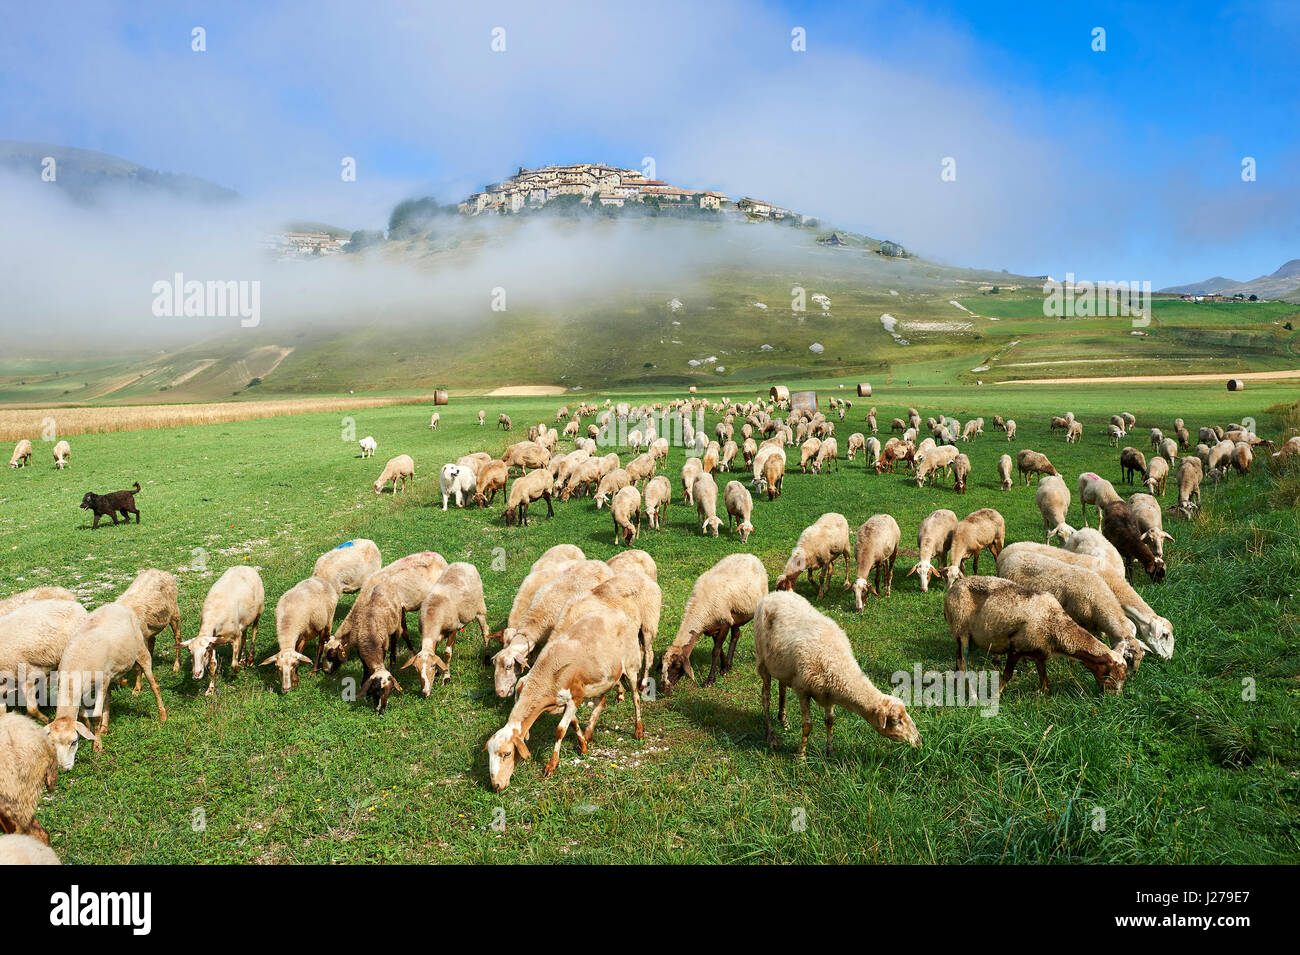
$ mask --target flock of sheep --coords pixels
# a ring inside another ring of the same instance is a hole
[[[609,692],[632,695],[638,740],[643,735],[642,700],[651,686],[662,604],[658,568],[648,552],[630,547],[601,562],[570,543],[554,546],[535,561],[513,599],[504,629],[489,633],[482,580],[476,566],[424,551],[385,563],[375,541],[356,538],[320,555],[310,575],[281,595],[275,606],[277,650],[260,663],[277,668],[284,693],[297,687],[299,666],[335,673],[355,651],[364,668],[360,692],[382,713],[405,667],[415,670],[422,696],[451,679],[456,636],[472,621],[490,648],[496,694],[514,701],[504,725],[487,740],[490,786],[505,789],[519,759],[528,760],[530,728],[543,713],[559,713],[554,746],[542,774],[553,774],[569,727],[585,754]],[[1110,481],[1086,471],[1076,484],[1083,528],[1069,526],[1070,489],[1045,454],[1025,449],[996,463],[1002,490],[1035,476],[1046,541],[1006,544],[1005,520],[995,508],[981,508],[961,519],[950,509],[936,509],[918,525],[916,575],[923,593],[935,577],[947,584],[943,608],[963,673],[970,645],[1006,656],[1003,687],[1022,657],[1034,660],[1045,691],[1047,658],[1069,656],[1091,671],[1102,691],[1118,692],[1148,651],[1168,660],[1174,649],[1173,625],[1154,612],[1129,581],[1135,560],[1154,583],[1165,579],[1160,497],[1171,472],[1178,488],[1173,510],[1189,515],[1198,506],[1201,477],[1249,471],[1255,447],[1273,447],[1239,424],[1200,429],[1201,444],[1189,454],[1190,435],[1177,418],[1172,440],[1151,429],[1152,458],[1125,446],[1119,460],[1123,480],[1146,485],[1125,502]],[[237,564],[210,586],[194,636],[183,641],[176,577],[146,568],[117,600],[88,612],[69,589],[41,586],[0,602],[0,690],[23,689],[28,716],[0,716],[0,861],[56,861],[35,812],[43,787],[54,788],[58,769],[72,769],[81,739],[100,751],[108,725],[111,687],[134,669],[136,693],[146,678],[166,719],[151,663],[157,634],[170,627],[175,641],[174,672],[188,651],[193,675],[213,694],[223,645],[230,644],[230,669],[252,665],[266,593],[257,570]],[[589,496],[597,510],[609,505],[616,543],[635,544],[644,518],[657,531],[674,492],[668,477],[654,473],[668,455],[670,431],[692,452],[680,472],[682,498],[696,510],[701,533],[720,535],[718,476],[744,462],[752,488],[772,501],[780,497],[789,446],[798,447],[801,469],[819,473],[840,465],[834,419],[766,401],[710,403],[693,397],[645,406],[584,404],[558,409],[554,427],[539,422],[498,458],[478,451],[440,468],[441,505],[489,507],[502,492],[506,524],[527,525],[529,504]],[[860,714],[885,738],[919,746],[922,739],[901,698],[880,692],[861,670],[844,630],[793,588],[805,572],[822,600],[838,560],[860,611],[869,595],[889,597],[902,531],[893,516],[876,513],[853,530],[845,515],[827,512],[801,533],[772,588],[763,561],[743,551],[725,556],[694,582],[676,636],[660,655],[656,692],[668,694],[683,676],[694,679],[691,652],[702,635],[714,639],[707,685],[730,670],[741,628],[751,621],[769,743],[777,745],[769,708],[771,680],[779,683],[778,717],[784,724],[786,690],[794,690],[802,712],[801,756],[811,731],[810,701],[822,706],[829,754],[836,705]],[[846,455],[878,473],[907,468],[920,486],[944,473],[962,493],[972,466],[960,448],[984,435],[984,419],[931,418],[923,440],[918,410],[892,422],[893,435],[882,446],[873,407],[865,431],[849,435]],[[742,480],[729,480],[721,494],[727,522],[743,545],[754,531],[754,499]],[[373,489],[403,489],[415,472],[410,455],[389,459]],[[1050,422],[1071,444],[1082,439],[1082,424],[1071,413]],[[1112,440],[1131,434],[1136,420],[1120,413],[1107,426]],[[53,720],[40,711],[53,676],[59,692]],[[357,595],[338,629],[333,624],[341,594]],[[988,550],[998,576],[979,576],[979,556]],[[631,447],[633,460],[597,450],[612,443]],[[694,425],[710,412],[719,418],[712,437]],[[1298,437],[1272,455],[1280,460],[1300,452]],[[583,701],[595,703],[585,729],[576,722]],[[1017,424],[997,418],[992,425],[1014,440]],[[378,443],[370,436],[361,440],[362,457],[372,457]],[[851,404],[831,399],[831,409],[843,422]],[[418,650],[407,624],[411,612],[418,616]],[[30,441],[15,450],[15,462],[30,458]],[[1098,511],[1099,528],[1088,527],[1089,504]],[[398,667],[399,641],[410,653]]]

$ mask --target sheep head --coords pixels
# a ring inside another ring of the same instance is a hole
[[[882,695],[879,701],[867,714],[868,719],[877,732],[888,739],[906,743],[915,748],[921,747],[921,736],[900,698],[890,695]]]
[[[448,669],[447,664],[432,650],[421,649],[402,664],[402,668],[415,667],[420,678],[421,686],[421,695],[426,698],[430,695],[434,677],[440,669],[444,671]]]
[[[59,767],[64,770],[73,769],[77,752],[81,739],[89,740],[98,746],[99,740],[95,733],[85,724],[69,716],[60,716],[46,726],[46,732],[54,746]]]
[[[281,674],[282,692],[287,693],[297,685],[297,668],[299,663],[311,664],[313,662],[311,658],[291,648],[286,648],[272,655],[262,662],[263,666],[275,663]]]
[[[493,735],[485,746],[489,756],[489,772],[492,789],[496,792],[502,792],[509,784],[517,759],[530,759],[531,755],[525,743],[519,724],[509,723]]]
[[[932,579],[943,576],[942,572],[932,565],[929,558],[923,558],[908,571],[906,575],[917,575],[922,593],[928,592],[929,583]]]
[[[741,543],[747,542],[748,538],[754,531],[754,527],[750,521],[746,520],[739,523],[737,528]]]
[[[507,639],[504,648],[492,657],[495,692],[499,698],[507,698],[514,692],[521,673],[528,667],[526,644]]]
[[[660,692],[666,695],[671,693],[673,687],[684,675],[690,678],[693,682],[697,682],[690,661],[690,652],[682,646],[671,645],[663,654],[661,664],[661,681]],[[691,646],[699,635],[697,631],[690,631]]]

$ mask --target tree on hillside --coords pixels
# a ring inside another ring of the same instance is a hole
[[[358,253],[382,244],[384,240],[384,235],[381,231],[367,230],[359,230],[352,233],[351,239],[344,251],[350,253]]]
[[[403,239],[432,231],[437,219],[456,215],[458,210],[455,206],[444,206],[432,197],[401,201],[391,212],[388,226],[389,236],[394,239]]]

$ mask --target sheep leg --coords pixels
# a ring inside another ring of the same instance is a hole
[[[708,676],[702,686],[711,686],[714,682],[716,677],[725,637],[725,629],[715,626],[710,632],[714,642],[711,658],[711,668]]]
[[[765,722],[767,742],[770,748],[775,748],[777,744],[777,738],[772,726],[771,715],[771,675],[762,664],[758,666],[761,688],[761,696]]]
[[[596,723],[606,703],[606,695],[602,695],[595,705],[585,731],[574,731],[581,752],[585,755],[588,749],[588,745],[593,735]]]
[[[554,512],[552,504],[552,494],[548,491],[543,493],[543,497],[546,502],[548,509],[548,518],[554,518]]]
[[[543,770],[544,778],[552,775],[558,765],[561,745],[570,723],[576,719],[578,705],[582,697],[574,697],[567,703],[556,730],[556,742],[551,756]]]
[[[740,624],[733,624],[730,629],[731,636],[729,648],[721,669],[722,674],[724,675],[730,672],[732,668],[734,655],[740,633]]]
[[[451,663],[454,645],[458,631],[453,629],[448,635],[447,640],[447,658],[442,681],[444,685],[450,683],[451,679]]]
[[[641,697],[637,689],[635,673],[625,673],[624,676],[628,681],[632,694],[634,704],[635,718],[635,725],[634,738],[640,741],[644,736],[644,729],[642,717]]]
[[[26,703],[26,713],[44,724],[49,724],[49,719],[40,711],[37,701],[36,684],[41,674],[30,671],[26,674],[23,690]],[[46,678],[48,686],[48,673]]]
[[[1019,656],[1012,650],[1008,652],[1007,662],[1004,668],[1001,681],[999,688],[999,695],[1004,691],[1006,687],[1010,682],[1014,674],[1015,666]]]
[[[850,578],[851,564],[849,555],[847,552],[843,555],[845,566],[845,575],[843,585],[844,589],[847,590],[851,589]],[[834,562],[832,559],[832,567]]]
[[[247,636],[247,641],[244,647],[245,659],[245,665],[252,666],[255,664],[255,645],[259,627],[261,614],[259,613],[252,623],[251,630],[251,636]]]
[[[144,648],[140,649],[136,663],[138,673],[142,672],[147,679],[151,689],[154,693],[158,710],[159,721],[165,723],[167,716],[165,708],[161,698],[160,689],[152,670],[152,657]]]
[[[798,692],[802,720],[801,739],[797,754],[800,759],[806,758],[807,741],[811,731],[811,719],[810,696],[806,693]]]
[[[1045,694],[1050,692],[1048,687],[1046,657],[1040,654],[1035,656],[1034,660],[1039,676],[1041,689]]]
[[[829,703],[824,708],[824,721],[826,732],[826,743],[825,754],[829,757],[833,755],[833,743],[834,703]]]
[[[785,714],[786,696],[786,685],[778,682],[778,719],[783,727],[788,727],[788,722]]]

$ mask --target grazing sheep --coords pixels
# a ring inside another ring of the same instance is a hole
[[[887,514],[878,514],[871,517],[857,529],[855,539],[856,579],[852,585],[857,611],[863,611],[865,604],[865,597],[868,591],[879,599],[882,570],[884,574],[884,596],[889,596],[891,592],[893,569],[897,555],[901,532],[895,519]],[[868,578],[874,569],[875,581],[874,586],[869,583]]]
[[[1160,447],[1160,455],[1166,460],[1170,467],[1174,467],[1178,459],[1178,444],[1174,439],[1166,438],[1162,440]]]
[[[1127,676],[1127,667],[1122,656],[1091,635],[1067,614],[1052,594],[1034,592],[1012,581],[999,578],[974,576],[954,582],[945,596],[944,617],[957,644],[957,670],[965,674],[968,648],[972,643],[993,653],[1008,655],[998,692],[1004,691],[1014,674],[1016,664],[1023,656],[1033,659],[1037,667],[1043,692],[1048,692],[1047,661],[1051,656],[1068,656],[1078,660],[1091,671],[1101,691],[1120,693]]]
[[[855,432],[849,435],[847,446],[847,460],[851,462],[855,460],[855,454],[859,451],[865,451],[866,436],[860,432]]]
[[[1008,549],[1000,555],[997,564],[998,576],[1013,581],[1031,591],[1051,594],[1075,622],[1096,636],[1105,637],[1112,648],[1120,653],[1130,671],[1136,671],[1147,649],[1136,635],[1137,627],[1125,614],[1118,599],[1098,573],[1090,569],[1062,562],[1052,557],[1029,550]]]
[[[399,484],[404,494],[408,478],[414,480],[414,461],[409,455],[402,454],[392,458],[388,461],[381,475],[374,483],[375,494],[380,494],[384,486],[392,482],[394,494],[397,492]]]
[[[415,666],[421,682],[421,695],[426,698],[430,695],[433,678],[440,668],[443,672],[443,684],[450,683],[452,657],[457,634],[472,620],[478,623],[485,647],[489,644],[483,584],[477,568],[469,562],[455,562],[450,564],[426,595],[419,608],[419,616],[422,641],[421,648],[403,664],[403,668]],[[438,643],[446,639],[446,661],[442,660],[437,653]]]
[[[1064,548],[1067,552],[1094,557],[1104,565],[1121,574],[1124,572],[1124,562],[1118,551],[1105,537],[1100,530],[1089,528],[1081,528],[1070,535],[1064,542]]]
[[[381,553],[374,541],[369,539],[354,539],[343,543],[318,557],[313,569],[313,576],[325,578],[341,593],[354,593],[360,590],[371,575],[382,567]]]
[[[512,430],[512,423],[511,418],[502,412],[498,417],[498,427],[508,432],[508,431]]]
[[[55,467],[61,470],[70,465],[70,443],[66,440],[61,440],[53,446],[52,453]]]
[[[1005,429],[1007,436],[1007,440],[1011,441],[1015,439],[1017,426],[1015,421],[1012,419],[1008,419],[1005,423]]]
[[[1012,475],[1013,463],[1011,456],[1007,454],[1002,454],[997,463],[997,471],[999,479],[1000,488],[1003,490],[1010,490],[1013,485],[1013,479]]]
[[[644,499],[646,516],[652,529],[662,529],[662,515],[672,498],[672,491],[670,481],[666,476],[659,475],[651,479],[646,485]]]
[[[934,577],[941,577],[941,568],[936,568],[932,562],[938,556],[946,566],[951,546],[952,536],[959,522],[956,514],[948,509],[939,509],[934,511],[921,522],[917,536],[919,558],[916,564],[908,571],[908,575],[917,574],[922,593],[928,592],[929,581]]]
[[[1117,447],[1120,440],[1127,435],[1123,427],[1112,423],[1108,426],[1107,433],[1109,446],[1113,447]]]
[[[114,678],[133,666],[141,670],[155,695],[159,722],[166,722],[166,712],[157,682],[152,671],[152,659],[141,635],[142,627],[134,612],[121,604],[111,603],[98,608],[89,615],[70,640],[58,667],[59,697],[55,718],[46,729],[55,748],[62,769],[72,770],[80,738],[92,739],[94,752],[102,751],[102,739],[109,725],[111,694]],[[100,717],[94,732],[82,720],[86,713],[85,705],[93,698],[95,702],[92,714]]]
[[[404,556],[371,575],[339,627],[327,641],[321,659],[321,668],[327,673],[332,672],[345,662],[355,641],[356,627],[369,603],[376,599],[398,608],[397,631],[410,644],[406,614],[419,608],[424,598],[448,566],[447,561],[438,552],[426,551]]]
[[[692,497],[696,506],[702,534],[717,537],[722,523],[716,513],[718,492],[717,484],[711,474],[706,471],[696,476],[692,486]]]
[[[767,449],[760,449],[759,454],[755,457],[753,467],[758,479],[758,488],[767,494],[769,501],[774,500],[782,492],[783,478],[787,464],[785,452],[780,447],[771,447]]]
[[[515,480],[509,489],[504,517],[505,524],[509,526],[518,523],[522,526],[527,526],[528,522],[527,512],[530,504],[540,499],[545,500],[548,510],[548,519],[554,516],[552,501],[553,480],[549,472],[540,467]]]
[[[494,502],[496,494],[500,491],[505,497],[508,480],[508,467],[503,461],[493,461],[482,468],[475,476],[475,489],[472,498],[473,502],[481,508],[485,508]]]
[[[361,457],[364,458],[372,457],[377,449],[377,441],[371,436],[366,436],[358,441],[361,451]]]
[[[1088,527],[1087,510],[1087,505],[1091,503],[1100,511],[1104,510],[1105,506],[1111,502],[1120,500],[1120,496],[1109,481],[1092,472],[1083,472],[1079,477],[1077,484],[1077,490],[1080,501],[1084,527]]]
[[[842,557],[845,563],[844,589],[849,589],[850,559],[850,532],[847,520],[842,514],[832,512],[824,514],[802,532],[781,574],[776,581],[776,589],[792,591],[801,573],[807,571],[811,582],[814,577],[814,570],[823,569],[823,575],[818,592],[818,599],[824,596],[835,561]]]
[[[543,583],[535,588],[528,603],[520,608],[520,599],[535,580],[533,575],[526,579],[512,608],[509,623],[502,635],[502,650],[492,657],[496,694],[503,698],[511,694],[523,669],[528,666],[528,657],[541,642],[550,636],[564,607],[572,597],[588,592],[615,575],[617,571],[604,562],[592,559],[551,566],[554,573],[546,575]]]
[[[683,489],[683,502],[693,507],[692,489],[695,478],[702,472],[702,467],[698,458],[688,457],[682,467],[680,472]]]
[[[25,467],[31,460],[33,453],[31,441],[27,439],[21,439],[16,443],[15,448],[11,457],[10,467],[13,468]]]
[[[561,634],[567,633],[580,620],[591,614],[599,614],[613,611],[625,614],[635,624],[643,652],[643,668],[638,671],[637,689],[644,690],[650,687],[653,659],[653,643],[657,636],[662,610],[662,592],[656,581],[647,575],[637,566],[628,564],[614,567],[615,575],[592,588],[589,592],[576,594],[563,606],[553,630]]]
[[[614,526],[614,544],[622,543],[630,546],[635,540],[639,533],[641,518],[641,495],[634,485],[630,484],[616,493],[611,503],[611,514]],[[716,484],[713,491],[716,497]]]
[[[692,682],[696,679],[690,663],[690,655],[699,637],[708,633],[714,640],[711,671],[704,685],[711,686],[720,669],[722,676],[730,671],[741,627],[754,618],[759,602],[768,593],[767,573],[761,561],[752,554],[733,554],[723,558],[697,578],[686,603],[681,624],[674,642],[663,652],[661,663],[661,691],[668,695],[684,673]],[[729,631],[730,646],[725,656],[721,651]]]
[[[626,467],[631,484],[638,485],[647,480],[655,474],[657,467],[657,462],[654,456],[648,453],[643,453],[634,458]]]
[[[485,410],[479,410],[477,413],[478,426],[482,426],[485,424],[487,413]]]
[[[340,594],[329,579],[314,576],[298,583],[280,597],[275,609],[276,632],[278,651],[263,661],[262,665],[275,664],[281,675],[281,691],[286,694],[298,686],[298,663],[312,664],[312,673],[318,669],[321,654],[331,635],[334,617]],[[307,644],[314,639],[317,643],[317,654],[315,660],[303,653]]]
[[[802,472],[806,473],[808,468],[809,464],[815,460],[821,445],[821,440],[815,437],[811,437],[802,443],[800,450],[800,467]]]
[[[179,591],[176,577],[168,572],[156,569],[145,569],[140,572],[126,590],[115,601],[130,608],[138,617],[142,626],[142,635],[152,657],[155,651],[157,634],[168,627],[172,630],[175,650],[173,672],[179,671],[182,639],[180,633]],[[141,692],[140,676],[138,672],[132,694]]]
[[[595,503],[598,511],[611,500],[618,492],[631,484],[631,479],[626,469],[618,468],[600,478],[595,497]]]
[[[1045,475],[1039,479],[1036,495],[1036,502],[1041,512],[1048,544],[1055,536],[1065,540],[1075,532],[1066,522],[1071,496],[1064,479],[1057,475]]]
[[[821,443],[817,450],[814,460],[811,465],[812,472],[818,475],[822,471],[827,461],[833,461],[837,473],[839,469],[838,462],[838,447],[837,440],[832,437],[826,437]]]
[[[965,454],[960,454],[952,461],[952,471],[954,479],[954,490],[960,494],[965,494],[967,489],[967,483],[972,467],[969,457]]]
[[[245,664],[252,665],[258,625],[264,608],[265,592],[263,582],[255,569],[246,565],[237,565],[230,568],[213,584],[204,600],[197,635],[179,644],[192,654],[192,678],[201,680],[206,669],[210,669],[209,683],[205,695],[214,695],[218,661],[215,648],[228,643],[232,645],[231,672],[236,672]]]
[[[992,508],[983,508],[974,512],[958,523],[952,534],[949,561],[944,571],[946,581],[950,585],[963,575],[962,564],[969,555],[972,559],[972,572],[978,575],[978,560],[980,552],[986,547],[995,559],[1005,544],[1005,522],[1001,514]]]
[[[531,759],[526,743],[532,725],[543,712],[561,711],[554,749],[542,773],[548,778],[558,766],[560,746],[585,697],[598,698],[586,730],[576,730],[579,749],[585,755],[597,721],[604,708],[606,693],[626,681],[635,707],[635,739],[641,739],[644,733],[637,679],[643,657],[635,623],[624,614],[613,610],[586,615],[563,634],[548,641],[521,687],[506,724],[489,739],[487,746],[492,790],[500,792],[508,786],[517,758]]]
[[[463,508],[465,503],[472,498],[477,486],[477,476],[473,469],[449,463],[443,466],[439,474],[439,481],[442,498],[442,509],[446,511],[449,500],[454,498],[457,508]]]
[[[522,472],[526,472],[536,469],[545,468],[550,460],[551,455],[547,448],[537,442],[529,441],[521,441],[507,447],[501,458],[508,468],[517,468]]]
[[[878,438],[872,436],[867,438],[864,445],[865,459],[865,463],[866,467],[874,469],[879,461],[881,453],[881,444]]]
[[[486,466],[490,464],[495,460],[491,455],[486,452],[476,452],[462,456],[455,462],[458,467],[468,467],[474,471],[475,475]]]
[[[929,475],[941,470],[947,473],[960,452],[955,445],[946,445],[922,452],[918,450],[915,476],[918,487],[923,487]]]
[[[1150,428],[1150,444],[1152,449],[1158,452],[1164,439],[1163,431],[1158,428]]]
[[[658,582],[658,570],[653,558],[646,551],[636,548],[618,552],[606,560],[606,564],[617,573],[621,573],[631,570],[636,570],[653,581]]]
[[[0,835],[0,866],[13,866],[60,865],[58,857],[46,844],[31,836],[19,834]]]
[[[386,709],[388,699],[393,691],[402,692],[402,688],[388,667],[394,666],[397,639],[405,626],[405,609],[394,597],[392,588],[380,584],[367,591],[365,600],[359,598],[347,618],[352,621],[353,633],[352,640],[355,644],[363,667],[363,680],[358,695],[372,700],[377,714],[382,714]],[[385,651],[389,658],[389,666],[384,665]]]
[[[68,643],[88,617],[88,612],[75,600],[54,599],[29,602],[0,618],[0,691],[7,682],[15,689],[21,688],[26,701],[26,712],[32,717],[48,723],[38,707],[37,683],[57,668]],[[0,714],[5,710],[5,697],[0,694]]]
[[[837,704],[863,717],[882,737],[920,747],[921,738],[901,699],[881,693],[859,667],[848,638],[835,622],[818,612],[806,599],[796,593],[777,592],[768,593],[759,603],[755,617],[755,652],[769,746],[776,748],[777,738],[771,723],[771,680],[777,679],[779,690],[778,721],[785,722],[784,704],[786,687],[792,688],[799,700],[802,717],[802,730],[798,756],[804,757],[811,728],[810,700],[816,699],[824,710],[827,756],[832,755],[834,708]]]
[[[1163,496],[1170,468],[1167,460],[1163,457],[1156,457],[1149,460],[1143,481],[1147,487],[1150,494]]]
[[[1142,452],[1132,447],[1124,447],[1120,455],[1120,463],[1122,471],[1122,483],[1134,484],[1137,474],[1146,472],[1147,468],[1146,458]]]
[[[1128,504],[1121,500],[1108,503],[1104,508],[1101,529],[1104,536],[1116,547],[1124,561],[1126,577],[1131,578],[1131,562],[1136,559],[1154,583],[1160,583],[1165,579],[1166,569],[1163,559],[1156,557],[1143,538],[1143,532]]]
[[[1232,465],[1239,474],[1249,474],[1253,460],[1253,452],[1249,443],[1243,442],[1238,442],[1235,446],[1230,459]]]
[[[752,521],[753,501],[750,492],[738,481],[730,481],[724,489],[724,504],[728,517],[728,527],[730,531],[734,517],[736,530],[742,543],[746,543],[754,528]]]
[[[1018,452],[1016,460],[1018,472],[1024,484],[1028,485],[1030,475],[1057,475],[1058,472],[1045,455],[1031,450],[1026,449]]]
[[[440,412],[434,412],[431,416],[429,426],[429,430],[437,430],[440,423]]]
[[[15,835],[30,837],[44,846],[49,846],[49,833],[35,818],[43,790],[54,791],[58,776],[58,765],[54,746],[45,730],[29,719],[17,714],[0,714],[0,833],[6,834],[0,845]]]
[[[725,472],[729,472],[732,468],[735,459],[738,453],[738,447],[734,441],[728,440],[723,447],[719,463],[719,470]],[[666,461],[667,453],[667,445],[665,444],[662,455],[656,455],[657,459],[661,458]]]
[[[0,601],[0,617],[3,617],[24,605],[39,600],[66,600],[75,601],[79,599],[76,593],[65,588],[59,587],[42,586],[20,592]]]
[[[1162,524],[1162,513],[1160,505],[1156,498],[1148,494],[1136,493],[1129,498],[1129,506],[1137,521],[1144,540],[1157,558],[1163,559],[1163,546],[1165,540],[1174,541],[1173,537],[1164,531]]]

